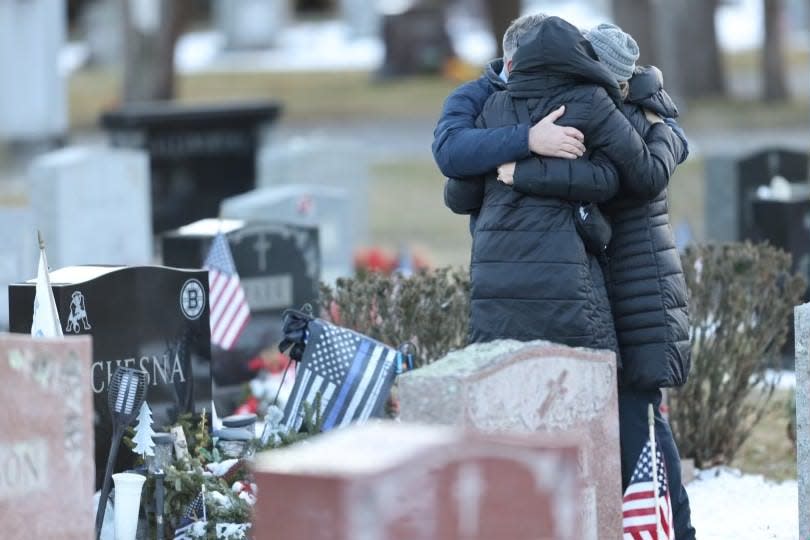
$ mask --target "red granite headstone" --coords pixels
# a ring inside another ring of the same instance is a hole
[[[403,422],[453,425],[486,433],[533,433],[547,436],[574,435],[584,440],[579,463],[584,486],[579,507],[582,526],[581,540],[617,540],[622,537],[622,505],[616,369],[615,356],[611,352],[572,348],[546,342],[501,341],[471,346],[452,353],[431,365],[407,373],[399,378],[400,413]]]
[[[491,438],[459,432],[448,428],[381,422],[340,429],[291,448],[266,452],[256,460],[258,499],[255,509],[255,540],[286,538],[314,540],[580,540],[577,505],[580,489],[577,464],[578,442],[573,439],[513,438]]]
[[[90,385],[91,338],[35,339],[22,335],[0,334],[0,448],[0,538],[9,539],[88,540],[93,538],[93,493],[94,475],[92,405]]]

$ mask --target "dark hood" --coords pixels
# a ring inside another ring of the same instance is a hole
[[[498,90],[506,90],[506,82],[501,79],[500,74],[503,68],[503,59],[497,59],[491,61],[484,70],[484,75],[487,79],[489,83],[493,85]]]
[[[677,118],[679,114],[677,107],[667,92],[663,89],[663,76],[660,70],[654,66],[644,66],[638,68],[629,82],[630,90],[627,102],[649,109],[663,117]]]
[[[518,44],[513,60],[513,66],[508,85],[509,92],[516,97],[541,97],[551,90],[578,83],[596,84],[603,87],[618,106],[622,102],[620,89],[614,75],[599,61],[591,45],[576,27],[558,17],[549,17],[525,35]]]

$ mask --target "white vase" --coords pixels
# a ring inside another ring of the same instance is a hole
[[[115,511],[114,518],[116,540],[134,540],[136,536],[142,488],[146,478],[142,475],[131,473],[119,473],[112,476],[115,487]]]

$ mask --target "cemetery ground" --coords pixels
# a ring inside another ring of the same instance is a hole
[[[407,244],[434,265],[468,265],[470,240],[466,218],[450,214],[442,203],[443,179],[429,156],[432,131],[443,100],[458,83],[438,78],[415,78],[402,81],[369,84],[371,74],[363,72],[331,73],[209,73],[179,76],[180,100],[208,102],[242,98],[268,98],[280,100],[285,106],[281,121],[274,129],[278,138],[316,132],[362,142],[370,175],[369,244],[394,251]],[[782,145],[805,149],[808,145],[807,121],[810,111],[806,96],[784,105],[766,105],[743,97],[735,101],[706,101],[692,104],[685,110],[682,122],[692,142],[692,157],[680,167],[671,183],[670,198],[673,225],[688,223],[693,240],[705,239],[704,212],[704,157],[709,153]],[[769,481],[796,480],[795,454],[787,434],[792,394],[782,388],[774,395],[764,419],[757,425],[731,465],[745,473],[762,475]],[[99,111],[116,106],[117,78],[113,73],[86,71],[74,74],[70,82],[71,142],[99,142],[102,138],[96,125]],[[727,514],[728,503],[737,493],[706,491],[707,483],[698,481],[688,489],[695,489],[696,525],[701,526],[710,520],[714,531],[722,529],[720,514]],[[27,199],[20,184],[0,181],[0,206],[24,206]],[[732,68],[746,74],[753,59],[742,56]],[[0,147],[0,164],[11,150]],[[755,508],[751,512],[764,517],[767,509]],[[702,534],[701,538],[726,538],[730,536]],[[752,531],[734,538],[749,539]],[[785,536],[759,536],[755,538],[789,538]],[[740,507],[738,515],[747,515]]]

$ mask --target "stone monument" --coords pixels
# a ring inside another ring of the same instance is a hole
[[[93,335],[93,360],[86,383],[93,392],[95,412],[96,483],[100,485],[110,446],[112,431],[108,406],[108,385],[117,367],[122,366],[139,369],[147,375],[146,400],[151,408],[156,427],[174,423],[179,414],[211,408],[212,388],[210,366],[210,340],[207,272],[156,267],[65,267],[50,273],[58,313],[65,335]],[[30,333],[35,285],[32,281],[9,286],[11,332]],[[114,473],[131,468],[134,456],[131,452],[121,450]]]
[[[113,264],[120,265],[151,264],[153,260],[149,172],[147,155],[140,151],[99,147],[71,147],[43,155],[35,160],[29,170],[32,218],[47,242],[49,260],[54,267],[82,264]]]
[[[810,538],[810,491],[810,344],[810,302],[796,307],[794,311],[795,329],[796,417],[797,469],[799,492],[799,519],[800,531],[799,538]]]
[[[255,539],[288,538],[344,540],[580,540],[577,510],[578,502],[577,441],[560,437],[482,437],[436,426],[375,422],[333,431],[304,444],[268,452],[258,457],[255,469],[259,495],[255,515]]]
[[[93,437],[92,422],[93,415],[91,393],[87,382],[90,377],[91,341],[87,336],[62,339],[34,339],[23,335],[0,334],[0,375],[4,388],[0,395],[0,434],[0,536],[9,539],[35,538],[65,540],[86,540],[93,537],[94,526],[92,500],[94,489]]]
[[[488,433],[535,433],[550,436],[573,435],[584,440],[579,458],[584,487],[581,496],[582,538],[586,540],[607,540],[621,538],[622,494],[620,466],[617,383],[615,355],[611,352],[572,348],[547,342],[500,341],[475,345],[451,353],[435,363],[400,376],[399,381],[401,421],[452,425]]]

